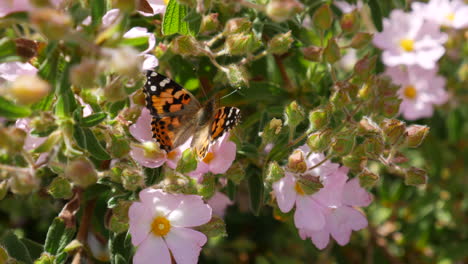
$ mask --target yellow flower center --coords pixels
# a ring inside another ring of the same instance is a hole
[[[153,221],[151,225],[151,229],[152,233],[156,236],[164,236],[170,231],[171,227],[170,222],[167,218],[163,217],[156,217]]]
[[[163,0],[166,6],[168,5],[169,0]]]
[[[413,85],[408,85],[404,88],[403,92],[404,96],[409,99],[415,99],[417,95],[417,91]]]
[[[172,160],[174,160],[175,159],[177,155],[177,151],[173,150],[174,151],[170,151],[167,155],[167,159]]]
[[[301,186],[300,187],[299,182],[296,182],[295,187],[295,191],[300,195],[305,195],[305,193]]]
[[[414,50],[414,40],[410,39],[403,39],[401,40],[400,41],[400,45],[403,50],[407,52],[410,52]]]
[[[215,156],[212,152],[208,152],[205,157],[204,157],[202,161],[206,163],[207,164],[208,164],[213,160]]]
[[[455,18],[455,14],[454,13],[451,13],[447,14],[445,18],[450,21],[453,22]]]

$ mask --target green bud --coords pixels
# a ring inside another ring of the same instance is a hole
[[[323,53],[324,60],[329,63],[332,64],[339,60],[341,58],[340,49],[337,43],[335,38],[331,38],[328,42],[328,44]]]
[[[348,106],[351,101],[351,98],[348,96],[350,95],[343,90],[339,89],[338,88],[331,96],[330,101],[335,111],[343,108],[344,107]]]
[[[381,110],[383,115],[388,118],[392,118],[396,116],[399,113],[400,105],[402,101],[403,100],[399,98],[395,96],[396,97],[386,98],[382,98],[381,106]]]
[[[362,135],[371,134],[379,134],[381,133],[381,129],[380,128],[370,117],[364,116],[359,123],[358,129],[358,133]]]
[[[217,31],[220,26],[220,24],[218,18],[218,13],[211,13],[207,15],[205,15],[203,16],[202,21],[200,27],[200,32],[205,34],[209,34],[213,32]]]
[[[39,102],[43,98],[48,95],[51,90],[51,86],[47,81],[43,80],[37,76],[33,75],[21,75],[15,80],[10,84],[7,90],[10,95],[14,98],[16,102],[23,105],[27,105]]]
[[[14,127],[10,127],[6,128],[0,127],[0,144],[1,148],[5,148],[9,153],[17,153],[22,151],[23,147],[27,134],[25,131],[19,128]]]
[[[326,30],[330,28],[332,24],[333,20],[333,14],[330,8],[329,4],[324,4],[318,8],[315,12],[312,19],[315,26],[320,29],[322,30]]]
[[[182,35],[184,36],[179,36],[174,39],[171,43],[171,48],[174,53],[184,56],[198,56],[202,55],[203,52],[199,42],[192,36],[188,35]]]
[[[9,183],[10,189],[12,193],[22,195],[26,195],[31,193],[35,191],[40,187],[40,183],[39,179],[32,174],[32,171],[28,170],[18,170],[15,174],[10,177]]]
[[[132,123],[135,123],[140,115],[141,113],[141,106],[137,105],[134,105],[134,106],[127,108],[124,109],[121,113],[124,119]]]
[[[69,199],[73,195],[72,190],[72,186],[70,182],[66,179],[62,177],[57,177],[52,180],[47,190],[49,194],[50,194],[56,199]]]
[[[193,171],[197,168],[197,157],[194,151],[190,148],[185,150],[182,154],[182,156],[177,165],[176,171],[182,173],[182,174],[187,173]]]
[[[290,48],[294,40],[291,35],[291,31],[286,32],[288,33],[279,34],[275,35],[268,43],[268,50],[270,53],[280,55],[286,53]]]
[[[340,25],[343,32],[348,33],[352,33],[358,30],[359,28],[359,15],[357,11],[355,9],[355,11],[348,13],[343,14],[343,15],[340,21]]]
[[[313,152],[322,152],[324,151],[330,146],[331,142],[331,131],[327,130],[320,132],[316,132],[310,135],[308,139],[307,140],[307,144]]]
[[[371,136],[365,139],[363,143],[365,153],[370,156],[373,157],[378,157],[384,150],[384,143],[381,137],[377,135],[373,136]]]
[[[7,180],[3,180],[1,181],[0,182],[0,201],[3,200],[3,199],[6,195],[8,191],[8,182]]]
[[[49,8],[42,8],[30,13],[30,21],[50,40],[63,40],[66,36],[72,27],[72,20],[69,15],[57,9]]]
[[[359,49],[364,47],[365,46],[370,43],[373,38],[373,34],[369,33],[361,32],[359,32],[355,34],[351,41],[350,46],[355,49]]]
[[[44,252],[39,256],[41,257],[34,261],[34,264],[51,264],[55,263],[55,256],[48,254],[50,253]],[[2,263],[1,261],[0,263]]]
[[[307,166],[303,152],[300,150],[296,150],[289,156],[288,160],[288,164],[287,165],[289,170],[296,173],[303,173],[307,170]]]
[[[120,200],[116,206],[112,209],[112,213],[110,218],[106,226],[107,228],[116,233],[120,233],[124,232],[128,230],[128,211],[131,204],[131,202],[130,201],[126,201]]]
[[[130,151],[130,145],[128,141],[129,140],[122,136],[112,136],[112,141],[111,143],[110,152],[112,156],[117,158],[121,158],[127,155]]]
[[[227,78],[229,82],[232,86],[236,86],[247,85],[248,87],[249,81],[248,74],[246,70],[243,66],[239,66],[234,64],[231,64],[227,66],[228,70],[226,74],[227,74]]]
[[[75,184],[81,187],[85,188],[97,182],[97,173],[95,169],[93,164],[85,158],[79,158],[72,161],[66,167],[64,172],[64,176],[70,180]]]
[[[130,191],[134,191],[140,187],[144,186],[144,178],[141,172],[134,168],[125,168],[122,170],[121,181],[122,179],[122,184],[125,189]]]
[[[423,141],[429,132],[429,128],[428,126],[418,125],[412,125],[406,129],[406,144],[408,147],[415,148],[419,146]]]
[[[226,237],[227,235],[226,229],[224,221],[220,217],[216,216],[212,216],[212,219],[207,223],[203,225],[196,227],[195,229],[204,234],[208,237],[218,237],[216,236]]]
[[[226,47],[229,54],[234,55],[241,55],[248,54],[253,52],[261,46],[261,43],[254,33],[237,33],[239,34],[228,35],[226,41]]]
[[[216,190],[215,179],[214,175],[210,173],[207,174],[203,176],[203,180],[200,185],[200,187],[198,191],[199,196],[200,195],[206,200],[210,199],[215,193]]]
[[[343,165],[349,168],[353,171],[355,172],[360,171],[366,166],[367,162],[367,157],[354,152],[352,153],[347,155],[343,157],[342,156],[342,161]]]
[[[395,119],[386,119],[381,123],[381,127],[386,137],[386,141],[391,145],[398,145],[404,141],[405,139],[406,126],[405,123],[399,120]]]
[[[284,177],[284,171],[282,167],[275,161],[273,161],[269,163],[269,164],[266,175],[266,181],[270,183],[272,183],[276,182]]]
[[[98,70],[98,62],[94,60],[90,59],[84,59],[81,63],[73,66],[70,70],[70,80],[73,85],[77,87],[84,88],[91,88],[95,86],[95,82],[97,78]]]
[[[329,122],[329,115],[327,110],[323,108],[319,108],[314,110],[309,113],[309,118],[310,126],[309,131],[311,132],[319,130],[326,126]]]
[[[303,48],[302,51],[303,54],[305,59],[310,61],[317,62],[321,61],[321,60],[323,49],[319,47],[315,46],[310,46]]]
[[[303,175],[298,179],[297,184],[299,184],[300,189],[307,195],[311,195],[317,192],[324,187],[320,180],[320,176],[315,176],[308,174],[304,175]]]
[[[296,101],[292,101],[285,109],[285,116],[286,124],[291,127],[294,128],[298,125],[305,119],[305,115],[304,110]]]
[[[374,186],[376,186],[375,185],[379,179],[379,176],[373,173],[367,169],[365,169],[356,177],[358,177],[361,187],[366,188],[370,188]]]
[[[55,118],[51,112],[41,112],[39,116],[32,119],[31,120],[30,124],[31,128],[31,134],[36,136],[43,137],[47,136],[52,132],[58,127],[55,122]]]
[[[225,174],[225,177],[230,180],[236,184],[240,184],[240,183],[245,177],[245,169],[238,161],[231,166]]]
[[[303,5],[299,2],[296,0],[272,0],[267,4],[266,9],[266,14],[274,21],[279,23],[287,20],[297,13],[301,12],[303,9]]]
[[[227,36],[234,34],[241,33],[246,33],[250,32],[252,27],[252,23],[248,20],[248,18],[243,17],[241,18],[234,18],[227,21],[223,32],[224,35]]]
[[[113,81],[106,85],[103,89],[103,94],[107,101],[112,102],[118,102],[123,100],[127,98],[128,96],[126,92],[124,84],[120,81]]]
[[[354,72],[363,80],[367,80],[374,70],[376,65],[377,57],[375,56],[370,57],[366,56],[365,57],[361,59],[357,62],[356,63],[354,67]]]
[[[408,185],[412,185],[414,186],[426,184],[427,180],[427,175],[426,171],[423,170],[415,167],[410,167],[410,168],[406,170],[405,179],[405,184]]]
[[[344,156],[348,154],[353,150],[355,143],[355,135],[351,134],[342,134],[335,137],[332,143],[332,149],[333,153],[339,156]]]
[[[49,135],[45,141],[35,149],[32,151],[35,153],[41,153],[48,152],[53,149],[52,148],[56,147],[58,143],[62,140],[62,132],[58,130]]]
[[[71,241],[71,242],[67,244],[63,250],[65,252],[69,253],[77,250],[83,247],[83,245],[79,240],[75,239]]]
[[[275,141],[276,139],[279,135],[282,129],[282,121],[281,119],[273,118],[264,128],[261,134],[262,140],[265,143],[269,143]]]

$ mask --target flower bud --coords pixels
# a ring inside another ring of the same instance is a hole
[[[228,81],[232,86],[240,86],[244,85],[248,86],[249,82],[248,73],[244,67],[233,64],[231,64],[227,66],[228,71],[226,73]]]
[[[323,52],[322,48],[315,46],[310,46],[303,48],[302,51],[305,59],[308,60],[315,62],[317,62],[321,61],[322,52]]]
[[[202,55],[202,49],[199,42],[192,36],[188,35],[183,35],[185,36],[179,36],[174,39],[171,43],[171,48],[174,53],[184,56],[198,56]]]
[[[3,200],[6,195],[8,191],[8,182],[7,180],[4,180],[0,181],[0,201]]]
[[[129,140],[124,137],[119,135],[115,136],[112,135],[112,138],[110,150],[111,155],[116,158],[122,158],[127,155],[130,151],[130,145],[128,141]]]
[[[359,15],[357,11],[355,10],[352,12],[343,14],[342,18],[341,16],[340,25],[342,30],[346,33],[352,33],[358,30],[359,28]]]
[[[352,153],[347,155],[343,157],[342,156],[342,161],[343,165],[349,168],[353,171],[355,172],[360,171],[366,166],[367,162],[367,157],[361,154],[359,154],[354,152]]]
[[[386,119],[381,123],[381,127],[386,137],[386,141],[391,145],[397,145],[401,143],[402,143],[405,138],[406,127],[405,123],[399,120],[395,119]]]
[[[47,96],[51,89],[49,83],[43,80],[36,76],[32,75],[24,75],[19,77],[10,85],[9,92],[13,98],[14,97],[19,104],[31,104],[40,101],[43,97]]]
[[[98,64],[95,60],[89,59],[84,59],[81,63],[73,66],[70,70],[70,80],[73,85],[82,88],[91,88],[95,85],[95,81],[97,77],[97,73],[99,72],[97,68]]]
[[[275,161],[273,161],[269,163],[269,164],[266,175],[266,182],[271,183],[277,182],[285,176],[283,168],[279,166],[279,164]]]
[[[44,252],[39,256],[41,257],[36,260],[35,260],[34,264],[51,264],[55,263],[56,257],[53,255],[48,254],[50,253]],[[1,261],[0,263],[2,263]]]
[[[264,128],[261,134],[262,140],[262,142],[267,143],[273,142],[279,135],[281,131],[282,127],[282,121],[281,119],[273,118]]]
[[[373,173],[367,169],[365,169],[356,177],[358,177],[361,187],[366,188],[370,188],[374,186],[376,186],[375,185],[379,179],[379,177],[378,175]]]
[[[426,184],[427,180],[427,175],[426,171],[423,170],[415,167],[410,167],[410,168],[406,170],[405,177],[405,184],[408,185],[412,185],[414,186]]]
[[[310,148],[312,152],[322,152],[324,151],[330,146],[331,142],[331,132],[328,130],[327,130],[320,132],[316,132],[312,134],[311,134],[307,140],[307,144]]]
[[[340,49],[337,43],[335,38],[331,38],[328,42],[328,44],[323,53],[323,57],[325,61],[331,64],[335,63],[337,61],[341,58]]]
[[[363,135],[370,134],[379,134],[381,133],[381,129],[380,128],[370,117],[364,116],[359,123],[358,130],[359,134]]]
[[[123,187],[127,190],[132,191],[134,191],[140,187],[144,186],[144,178],[138,169],[126,167],[122,171],[121,179]]]
[[[279,23],[287,20],[297,13],[301,12],[303,9],[303,5],[299,2],[296,0],[272,0],[267,4],[266,9],[266,14],[274,21]]]
[[[364,150],[366,154],[372,157],[378,157],[384,150],[385,145],[381,137],[377,135],[373,136],[371,136],[365,139],[362,145],[364,146]]]
[[[40,112],[40,116],[32,118],[30,124],[31,129],[30,133],[33,135],[37,136],[42,137],[46,136],[53,132],[58,127],[55,121],[56,121],[54,115],[50,112]]]
[[[204,234],[208,237],[226,237],[227,235],[226,229],[224,221],[220,217],[213,215],[210,221],[207,223],[203,225],[196,227],[195,229]]]
[[[395,96],[395,97],[386,98],[382,98],[381,106],[381,110],[383,115],[388,118],[392,118],[396,116],[399,112],[400,105],[402,101],[403,100],[399,98]]]
[[[233,34],[242,33],[246,33],[250,32],[252,27],[252,23],[248,20],[248,18],[243,17],[241,18],[234,18],[227,21],[223,32],[223,35],[228,36]]]
[[[344,107],[348,106],[351,101],[351,98],[348,96],[350,95],[343,90],[339,89],[338,88],[331,96],[330,101],[334,109],[334,110],[338,110]]]
[[[280,55],[286,53],[290,48],[294,40],[291,35],[291,31],[282,34],[278,34],[273,37],[268,43],[268,50],[270,53]]]
[[[415,148],[419,146],[423,141],[429,132],[429,128],[428,126],[418,125],[412,125],[406,129],[406,144],[408,147]]]
[[[22,151],[27,135],[27,133],[22,129],[14,127],[4,128],[0,127],[0,148],[4,148],[10,153],[17,153]]]
[[[296,150],[289,156],[288,161],[288,169],[293,172],[300,173],[304,173],[307,169],[307,165],[305,160],[304,153],[300,150]]]
[[[305,195],[311,195],[317,192],[324,187],[320,180],[320,176],[314,176],[310,174],[306,174],[302,176],[298,179],[297,183],[302,191],[303,191]]]
[[[319,130],[326,126],[329,122],[329,115],[326,109],[322,108],[317,108],[319,109],[314,110],[309,113],[309,118],[310,126],[309,131],[311,132]]]
[[[359,49],[370,43],[370,42],[373,38],[373,34],[369,33],[361,32],[359,32],[355,34],[351,41],[350,46],[355,49]]]
[[[195,153],[192,148],[190,148],[185,150],[182,154],[182,156],[179,161],[177,165],[176,171],[182,173],[182,174],[187,173],[193,171],[197,168],[197,158]]]
[[[153,53],[157,58],[161,58],[166,52],[168,48],[168,46],[166,44],[162,43],[158,43],[153,52]]]
[[[141,113],[141,106],[135,105],[134,106],[124,109],[121,113],[121,114],[124,119],[125,120],[132,123],[135,123]]]
[[[107,101],[112,102],[118,102],[123,100],[127,98],[128,96],[125,90],[125,88],[123,84],[120,80],[115,80],[117,81],[112,81],[107,85],[103,88],[103,94]]]
[[[220,24],[218,18],[218,13],[210,13],[210,14],[203,16],[202,21],[200,27],[200,32],[205,34],[209,34],[213,32],[217,31],[220,26]]]
[[[85,158],[79,158],[70,162],[65,169],[64,176],[70,180],[75,184],[81,187],[85,188],[97,182],[97,174],[93,164]]]
[[[355,143],[355,136],[351,134],[346,134],[344,133],[335,137],[332,143],[332,149],[333,153],[339,156],[343,156],[348,154],[353,150]]]
[[[365,56],[356,63],[354,67],[354,72],[359,76],[361,80],[367,80],[374,70],[375,69],[377,57],[375,56],[370,57],[366,56]]]
[[[55,177],[50,184],[47,190],[48,193],[52,195],[55,199],[69,199],[73,195],[71,183],[66,179],[62,177],[58,176],[60,177]]]
[[[245,169],[238,161],[231,166],[225,174],[225,177],[230,180],[236,184],[239,184],[245,177]]]
[[[318,8],[315,12],[313,16],[313,22],[316,27],[322,30],[326,30],[330,28],[332,24],[333,20],[333,14],[330,8],[329,4],[324,4]]]
[[[230,55],[242,55],[254,52],[255,50],[261,46],[261,42],[258,39],[255,34],[251,32],[252,33],[240,33],[227,36],[226,43],[226,47]]]
[[[103,50],[103,54],[108,57],[108,61],[104,61],[102,65],[104,67],[108,67],[117,74],[125,76],[131,78],[140,74],[143,61],[143,57],[139,53],[138,51],[133,48],[128,46],[118,48],[114,49],[107,49]]]
[[[29,12],[31,22],[36,25],[41,32],[50,40],[60,40],[64,39],[66,35],[69,31],[72,26],[72,20],[69,15],[57,9],[49,8],[44,8],[42,9],[38,9],[33,12]]]
[[[292,101],[285,109],[285,123],[292,128],[294,128],[298,125],[305,119],[305,115],[304,110],[296,101]]]
[[[9,184],[11,192],[15,194],[24,195],[29,194],[37,190],[40,186],[40,182],[38,178],[34,176],[32,170],[22,169],[23,170],[18,170],[13,176],[12,174],[9,180]]]
[[[358,91],[358,98],[361,99],[365,100],[369,99],[370,95],[371,95],[372,89],[371,85],[368,83],[364,83],[360,89]]]

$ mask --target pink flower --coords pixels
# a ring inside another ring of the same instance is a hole
[[[441,58],[445,51],[442,45],[447,39],[447,34],[441,33],[437,24],[426,21],[421,15],[405,13],[401,10],[395,10],[390,13],[390,18],[384,20],[384,29],[381,33],[376,33],[373,40],[374,45],[383,50],[382,60],[387,66],[408,65],[418,65],[426,69],[432,69],[436,67],[436,62]]]
[[[28,12],[32,11],[36,9],[36,7],[30,3],[32,1],[26,0],[3,0],[1,5],[0,6],[0,17],[2,17],[15,12]],[[53,6],[57,6],[63,1],[61,0],[54,0],[50,1]]]
[[[29,151],[30,151],[36,148],[42,144],[48,138],[46,137],[38,137],[31,134],[30,135],[31,128],[29,124],[31,119],[27,118],[22,118],[17,120],[15,126],[20,129],[24,130],[27,134],[24,145],[23,146],[24,150]]]
[[[189,174],[191,176],[197,178],[201,177],[204,173],[210,172],[216,174],[222,174],[226,172],[232,164],[235,159],[236,155],[236,144],[229,140],[229,133],[226,133],[213,144],[210,147],[208,152],[204,158],[197,164],[197,169]]]
[[[218,216],[220,217],[224,217],[226,208],[234,203],[229,199],[230,198],[221,192],[216,192],[207,202],[208,205],[212,208],[213,214]]]
[[[190,228],[205,224],[212,218],[212,209],[208,205],[204,203],[201,197],[197,195],[169,194],[161,190],[148,188],[141,191],[139,195],[141,202],[135,202],[130,206],[129,213],[129,230],[132,237],[132,244],[138,247],[132,261],[136,264],[145,263],[150,263],[171,264],[171,256],[174,258],[176,263],[197,263],[201,247],[207,242],[207,237],[202,233]]]
[[[401,86],[399,91],[399,95],[403,100],[400,106],[400,112],[406,120],[415,120],[421,118],[432,117],[434,110],[434,105],[441,105],[448,101],[448,95],[444,88],[445,86],[445,79],[442,77],[437,75],[437,69],[428,70],[415,66],[410,67],[388,67],[385,74],[391,77],[392,81],[396,84]]]
[[[432,0],[427,3],[417,2],[412,3],[413,13],[423,16],[427,20],[442,26],[452,27],[456,29],[464,28],[468,26],[468,6],[460,0]]]
[[[15,80],[20,76],[23,75],[36,75],[36,74],[38,70],[33,66],[29,63],[15,62],[7,62],[5,63],[0,63],[0,84],[1,84],[7,81],[11,82]]]
[[[169,1],[159,0],[148,0],[149,5],[150,5],[153,10],[153,12],[152,13],[148,13],[141,11],[139,11],[140,14],[144,16],[152,16],[156,14],[162,14],[165,12],[167,3]]]
[[[368,223],[364,214],[360,211],[354,208],[353,206],[368,206],[372,200],[372,196],[364,189],[360,186],[357,178],[354,178],[345,184],[341,194],[342,201],[340,206],[334,207],[327,207],[325,215],[325,224],[323,229],[319,230],[314,230],[300,229],[299,233],[302,239],[310,238],[315,246],[320,249],[324,249],[327,245],[329,243],[330,235],[342,246],[349,242],[352,231],[357,231],[366,227]]]
[[[155,139],[152,138],[151,123],[152,117],[148,109],[143,108],[137,122],[130,127],[130,134],[144,145],[132,145],[131,147],[130,156],[144,167],[154,168],[162,166],[164,163],[171,168],[175,169],[183,151],[189,147],[190,141],[176,148],[168,153],[158,147]]]
[[[358,0],[357,4],[351,4],[345,1],[333,1],[333,4],[337,7],[344,13],[350,13],[357,9],[361,9],[362,7],[362,1]]]

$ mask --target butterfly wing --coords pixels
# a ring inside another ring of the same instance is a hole
[[[201,108],[201,105],[191,93],[169,78],[153,71],[147,71],[147,80],[144,87],[146,105],[153,117],[151,125],[154,138],[158,141],[162,149],[168,152],[182,144],[194,133],[197,127],[196,119],[193,118]]]

